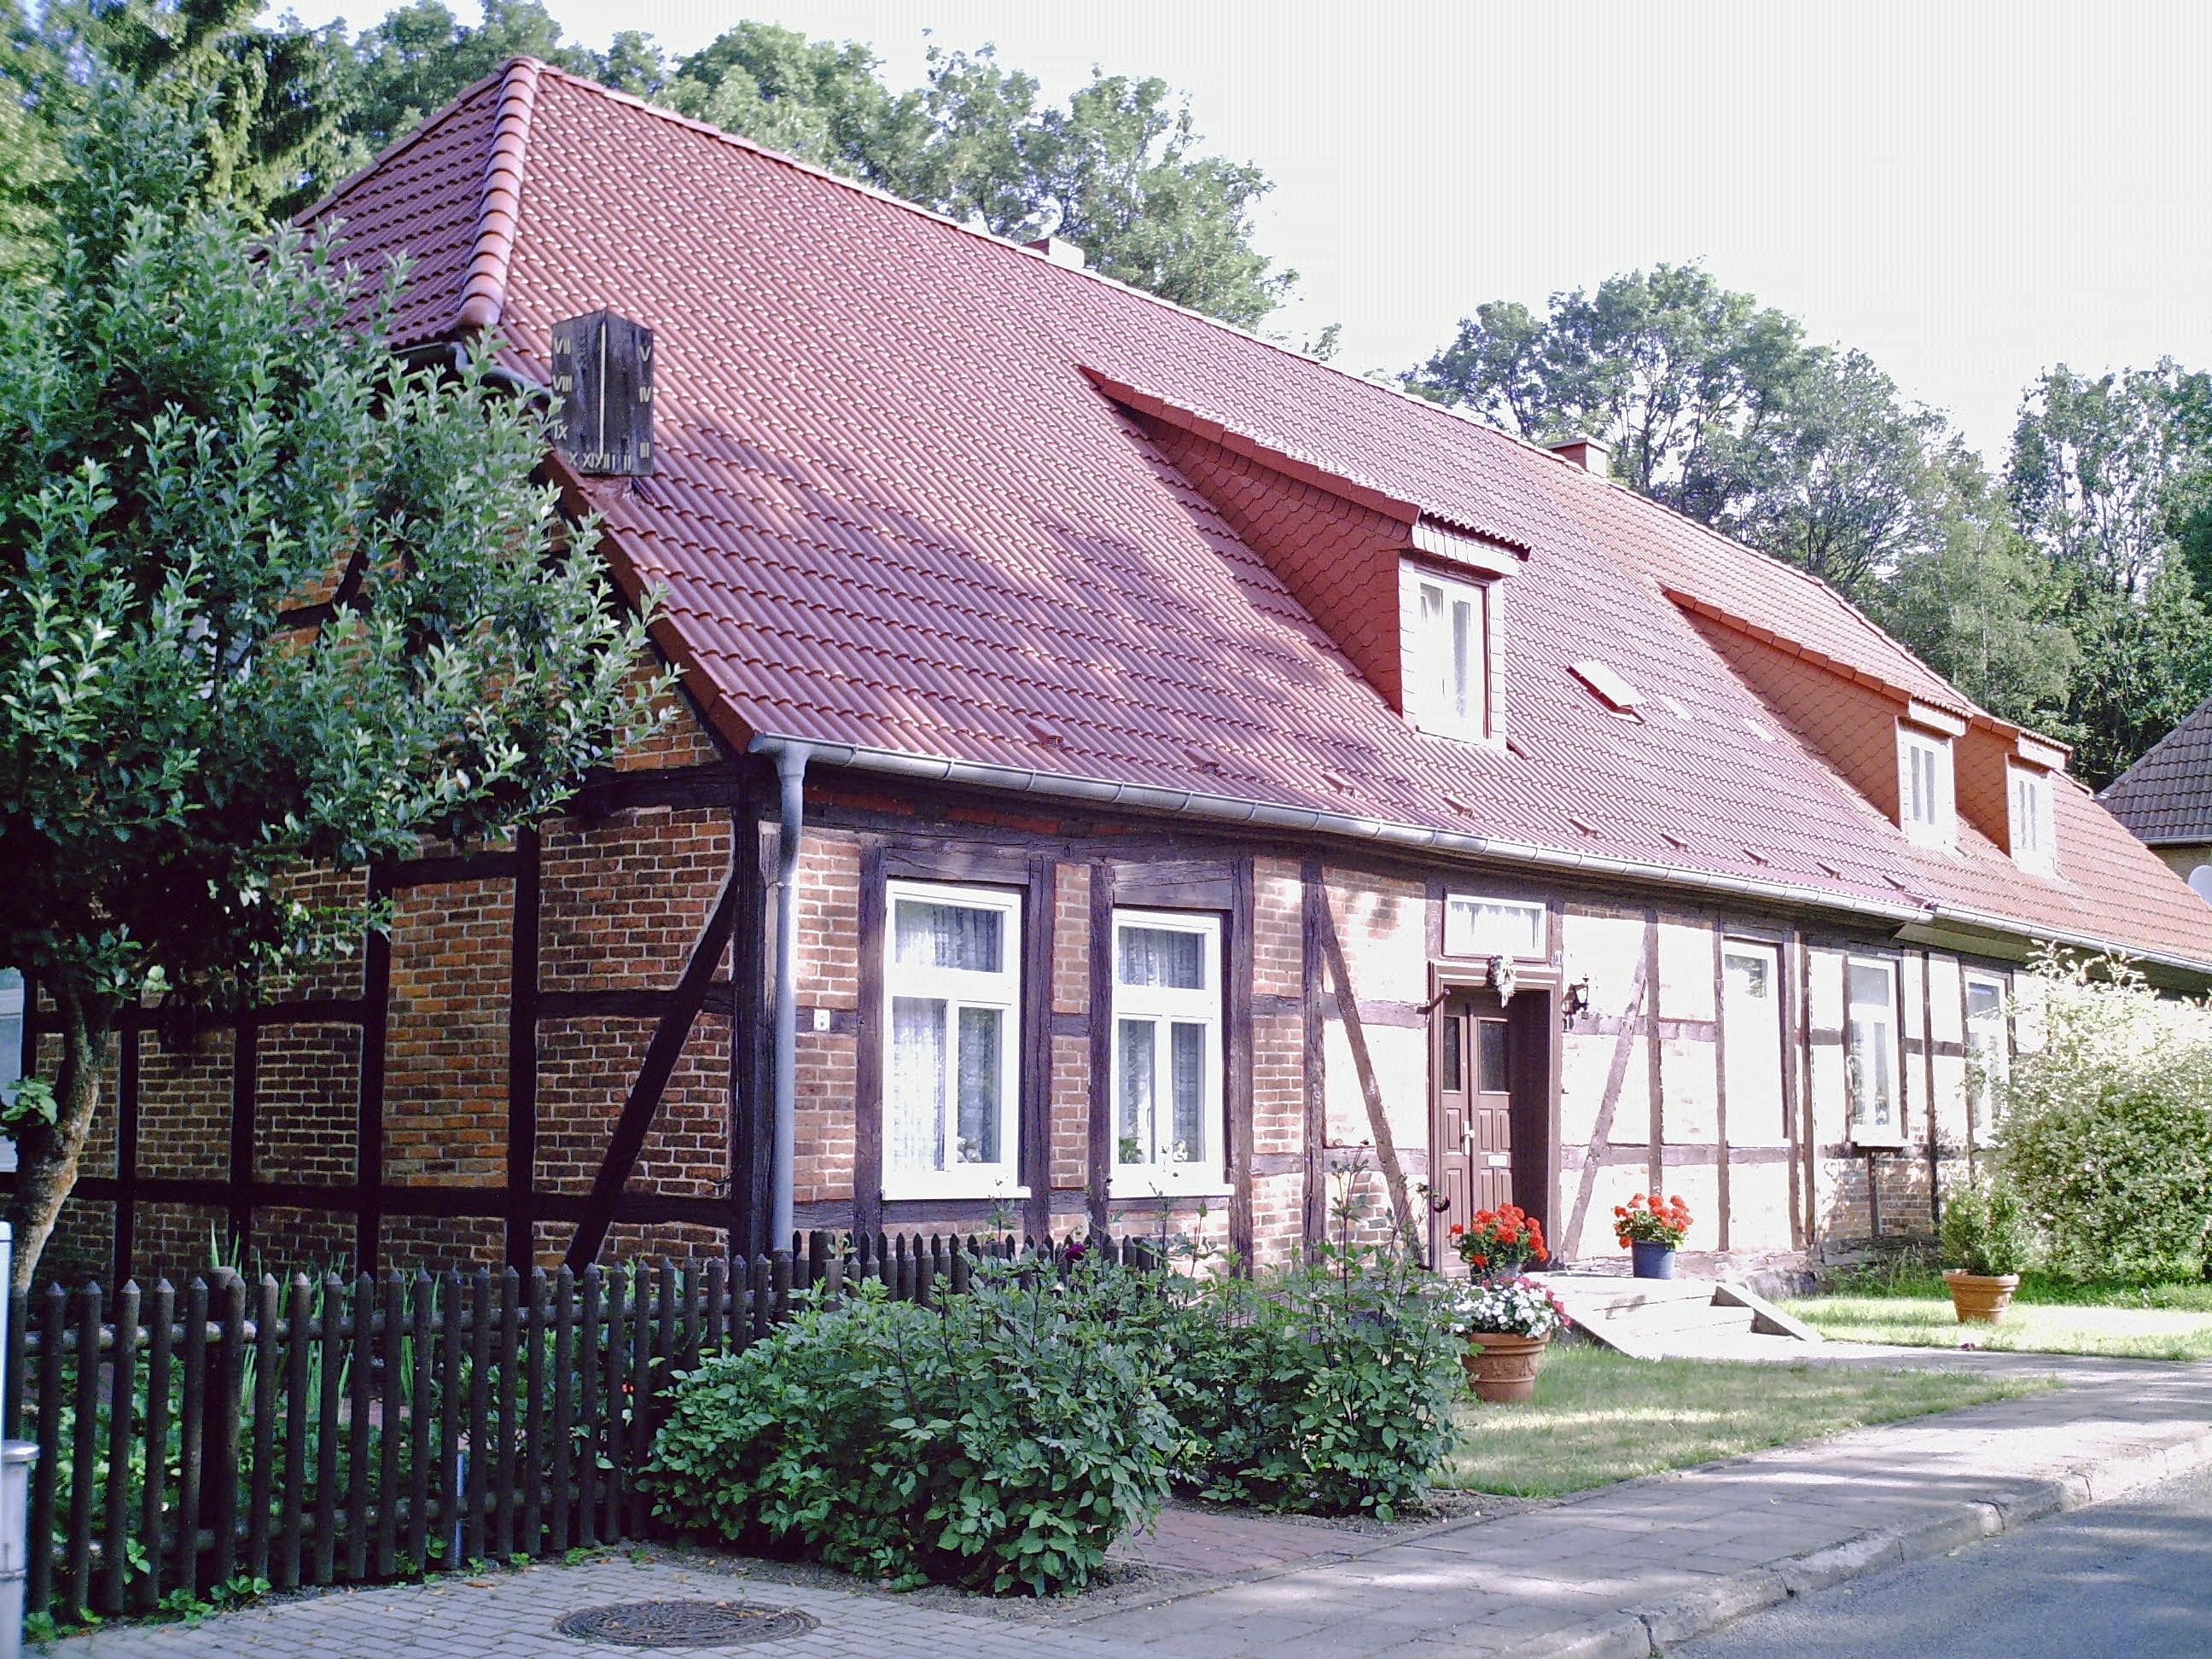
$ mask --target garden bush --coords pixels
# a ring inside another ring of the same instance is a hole
[[[1182,1436],[1176,1478],[1206,1498],[1280,1510],[1370,1514],[1385,1520],[1422,1494],[1454,1434],[1453,1407],[1462,1388],[1462,1340],[1440,1279],[1392,1249],[1334,1246],[1316,1263],[1238,1278],[1186,1280],[1168,1285],[1169,1400]]]
[[[2048,957],[2038,964],[2042,1043],[2014,1060],[2007,1088],[2008,1109],[1996,1133],[1999,1162],[2043,1231],[2054,1265],[2075,1273],[2148,1279],[2201,1272],[2212,1229],[2212,1012],[2199,1003],[2159,998],[2133,969],[2114,961],[2071,962]]]
[[[657,1512],[680,1526],[748,1547],[795,1547],[842,1569],[908,1585],[935,1580],[998,1593],[1080,1589],[1118,1538],[1153,1515],[1166,1496],[1177,1430],[1157,1390],[1158,1348],[1141,1330],[1123,1335],[1105,1316],[1126,1293],[1104,1267],[1079,1264],[1062,1276],[1035,1261],[978,1266],[974,1289],[933,1309],[892,1301],[872,1284],[837,1304],[817,1304],[743,1352],[708,1361],[678,1384],[653,1454]]]

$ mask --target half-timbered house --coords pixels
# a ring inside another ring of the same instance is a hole
[[[1929,1227],[1942,1185],[1972,1164],[2010,1046],[2020,966],[2040,939],[2130,951],[2170,984],[2212,978],[2212,914],[2067,775],[2064,749],[1978,708],[1821,584],[1616,486],[1591,443],[1544,450],[1085,271],[1066,249],[1002,242],[532,61],[478,84],[312,212],[371,271],[404,251],[413,270],[392,326],[401,351],[490,350],[525,396],[554,376],[554,325],[603,310],[653,331],[651,471],[620,477],[556,447],[544,464],[574,514],[598,515],[622,590],[659,596],[653,638],[681,679],[676,721],[549,821],[500,843],[323,879],[390,898],[392,923],[359,953],[246,1011],[191,1023],[149,1008],[123,1038],[98,1139],[55,1248],[113,1271],[185,1265],[226,1247],[283,1261],[586,1261],[610,1251],[754,1249],[797,1229],[1179,1229],[1279,1260],[1322,1230],[1333,1186],[1353,1182],[1430,1243],[1473,1207],[1510,1197],[1542,1217],[1560,1256],[1609,1255],[1611,1206],[1646,1188],[1682,1194],[1699,1217],[1691,1248],[1777,1263]]]

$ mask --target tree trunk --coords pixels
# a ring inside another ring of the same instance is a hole
[[[58,1117],[54,1125],[28,1124],[19,1131],[17,1186],[9,1213],[14,1228],[13,1284],[26,1290],[76,1177],[79,1161],[97,1108],[100,1080],[111,1041],[113,1010],[105,1003],[91,1003],[73,988],[58,986],[52,988],[63,1045],[59,1065],[52,1081]]]

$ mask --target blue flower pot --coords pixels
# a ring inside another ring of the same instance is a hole
[[[1631,1243],[1633,1276],[1638,1279],[1674,1279],[1676,1252],[1674,1248],[1655,1242],[1637,1241]]]

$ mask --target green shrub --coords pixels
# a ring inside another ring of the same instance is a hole
[[[1177,1478],[1207,1498],[1280,1510],[1372,1514],[1385,1520],[1422,1493],[1453,1437],[1453,1407],[1462,1387],[1460,1339],[1437,1279],[1391,1251],[1340,1249],[1322,1263],[1238,1279],[1186,1282],[1165,1324],[1170,1354],[1169,1399],[1183,1437]]]
[[[2028,1264],[2033,1239],[2029,1218],[2020,1196],[2008,1182],[1960,1185],[1944,1198],[1940,1235],[1942,1257],[1947,1265],[1976,1275],[2002,1276],[2018,1273]]]
[[[2007,1088],[2008,1109],[1996,1133],[2000,1164],[2043,1232],[2055,1265],[2078,1274],[2148,1279],[2199,1271],[2212,1229],[2212,1014],[2203,1005],[2157,997],[2124,963],[2039,963],[2044,1031],[2041,1048],[2018,1057]]]
[[[1078,1267],[1063,1279],[1030,1263],[979,1266],[975,1288],[934,1310],[891,1301],[872,1285],[837,1305],[816,1305],[741,1353],[710,1360],[678,1383],[653,1452],[657,1512],[682,1526],[745,1547],[794,1546],[846,1571],[906,1584],[938,1580],[999,1593],[1081,1588],[1118,1538],[1153,1515],[1164,1498],[1176,1430],[1156,1389],[1158,1349],[1118,1334],[1101,1312],[1122,1290],[1105,1283],[1109,1270]]]

